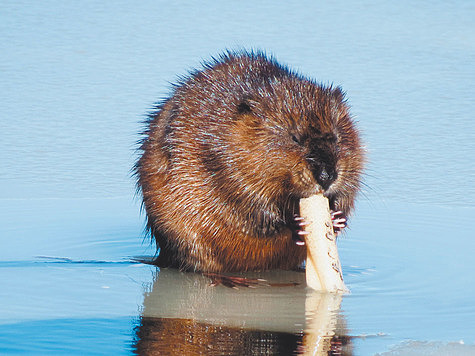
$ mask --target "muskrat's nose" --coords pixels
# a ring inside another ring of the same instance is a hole
[[[334,180],[335,181],[337,175],[335,171],[326,167],[321,167],[316,177],[317,182],[321,185],[323,189],[327,190]]]

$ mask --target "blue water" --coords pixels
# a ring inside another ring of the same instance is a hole
[[[343,298],[341,309],[356,355],[425,349],[418,354],[456,346],[458,354],[474,354],[475,330],[474,235],[471,228],[475,210],[475,124],[472,117],[475,110],[475,4],[470,1],[389,2],[373,1],[319,3],[266,1],[214,2],[108,2],[4,1],[0,4],[0,88],[2,95],[0,107],[0,269],[0,353],[67,354],[131,354],[145,296],[157,277],[155,268],[130,262],[130,256],[153,255],[154,249],[144,237],[144,224],[130,171],[136,157],[136,143],[143,119],[154,103],[168,94],[172,81],[224,49],[255,48],[265,50],[298,71],[323,82],[339,84],[345,89],[367,147],[369,162],[364,189],[349,231],[339,244],[345,279],[353,294]]]

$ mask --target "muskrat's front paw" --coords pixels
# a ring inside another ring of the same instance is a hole
[[[296,214],[295,214],[291,223],[292,237],[293,241],[298,245],[301,246],[305,245],[305,242],[304,237],[309,234],[308,233],[308,232],[304,230],[305,226],[309,223],[302,217]]]
[[[335,234],[336,235],[338,235],[347,225],[347,220],[342,211],[331,211],[331,217]]]

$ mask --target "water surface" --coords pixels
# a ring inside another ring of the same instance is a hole
[[[152,256],[155,250],[144,236],[144,224],[130,171],[136,157],[135,146],[146,112],[170,91],[170,82],[226,48],[259,48],[272,53],[282,62],[322,82],[344,87],[368,149],[368,166],[364,190],[347,234],[339,241],[345,280],[351,290],[334,314],[339,326],[334,333],[348,344],[347,352],[356,355],[385,354],[475,354],[474,237],[470,227],[475,211],[474,123],[475,69],[475,5],[469,1],[390,2],[372,1],[323,3],[262,1],[179,3],[144,1],[139,3],[55,2],[4,1],[0,6],[0,34],[3,40],[0,55],[0,86],[3,98],[0,107],[0,247],[0,301],[0,354],[130,354],[138,351],[145,332],[160,324],[161,316],[147,311],[154,290],[160,290],[160,272],[153,267],[131,261],[131,256]],[[298,330],[276,330],[270,326],[236,327],[225,329],[243,340],[274,340],[298,353],[305,341],[305,324]],[[283,297],[299,290],[278,291],[261,287],[257,293]],[[273,313],[285,324],[291,309],[280,308]],[[218,329],[211,321],[200,326]]]

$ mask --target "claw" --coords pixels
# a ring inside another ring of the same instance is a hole
[[[331,214],[332,218],[333,218],[339,215],[343,215],[343,212],[339,210],[340,211],[331,211]]]
[[[331,215],[333,227],[334,229],[335,235],[338,235],[341,231],[341,229],[344,229],[347,225],[347,220],[342,211],[338,210],[340,211],[331,211]]]
[[[293,219],[292,223],[291,221],[289,228],[290,227],[292,231],[292,238],[296,245],[300,246],[304,246],[305,244],[304,237],[309,234],[308,233],[308,232],[304,230],[305,226],[309,224],[305,219],[305,218],[298,215],[299,214],[294,214]]]

